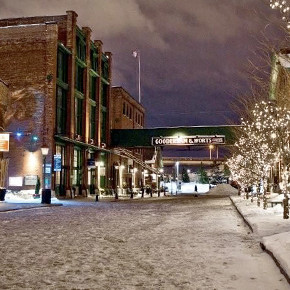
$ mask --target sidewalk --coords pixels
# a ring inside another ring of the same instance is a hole
[[[51,199],[51,204],[43,204],[41,203],[41,199],[29,200],[25,201],[27,200],[15,201],[7,200],[0,202],[0,212],[5,212],[19,210],[25,209],[29,209],[43,207],[62,206],[62,204],[58,199],[54,198]]]
[[[281,205],[279,204],[273,207],[264,210],[262,206],[258,207],[256,201],[252,202],[240,196],[229,196],[232,202],[252,231],[257,237],[263,250],[267,252],[273,259],[290,285],[290,219],[283,219],[283,210]]]

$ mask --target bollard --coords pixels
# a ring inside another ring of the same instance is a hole
[[[99,196],[100,195],[96,194],[96,198],[95,201],[98,202],[99,200]]]
[[[283,200],[283,219],[289,219],[289,198],[287,194],[286,194]]]
[[[132,200],[134,195],[133,191],[131,191],[130,196],[130,197]]]
[[[43,189],[42,192],[41,203],[44,204],[51,204],[51,189]]]

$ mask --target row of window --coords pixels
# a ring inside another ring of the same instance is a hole
[[[123,115],[124,115],[130,119],[133,120],[133,107],[126,102],[123,102]],[[135,112],[135,122],[141,126],[145,125],[144,124],[143,115],[137,112]]]
[[[106,142],[106,128],[107,100],[109,87],[105,80],[100,80],[98,72],[97,73],[99,59],[97,50],[92,42],[91,44],[90,61],[91,63],[89,81],[89,96],[90,100],[89,113],[89,139],[96,139],[97,106],[99,93],[100,90],[101,102],[101,142]],[[83,111],[84,105],[84,94],[86,78],[85,77],[85,73],[88,68],[86,62],[86,40],[79,30],[77,32],[76,44],[75,77],[75,87],[76,91],[75,98],[75,134],[82,136],[84,119],[85,115]],[[68,69],[70,52],[60,44],[58,51],[57,74],[58,83],[56,101],[57,105],[56,112],[56,125],[58,134],[66,134],[67,122],[67,99],[69,86],[68,83]],[[101,60],[102,64],[102,69],[101,73],[102,79],[108,79],[109,75],[109,63],[107,58],[104,55]],[[101,84],[99,88],[99,83]]]

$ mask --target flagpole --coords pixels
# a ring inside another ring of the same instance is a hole
[[[134,58],[138,58],[138,89],[139,103],[141,103],[141,65],[140,54],[140,50],[137,49],[133,51],[132,54]]]
[[[140,50],[138,53],[138,60],[139,74],[139,103],[141,103],[141,67],[140,54]]]

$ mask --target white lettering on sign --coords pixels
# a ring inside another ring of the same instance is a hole
[[[189,145],[196,145],[217,144],[224,144],[225,142],[225,136],[223,135],[217,135],[219,136],[213,135],[215,136],[195,136],[175,137],[152,137],[152,145],[154,146],[158,146],[169,145],[167,146],[174,145],[180,145],[178,146],[184,145],[188,146]]]

